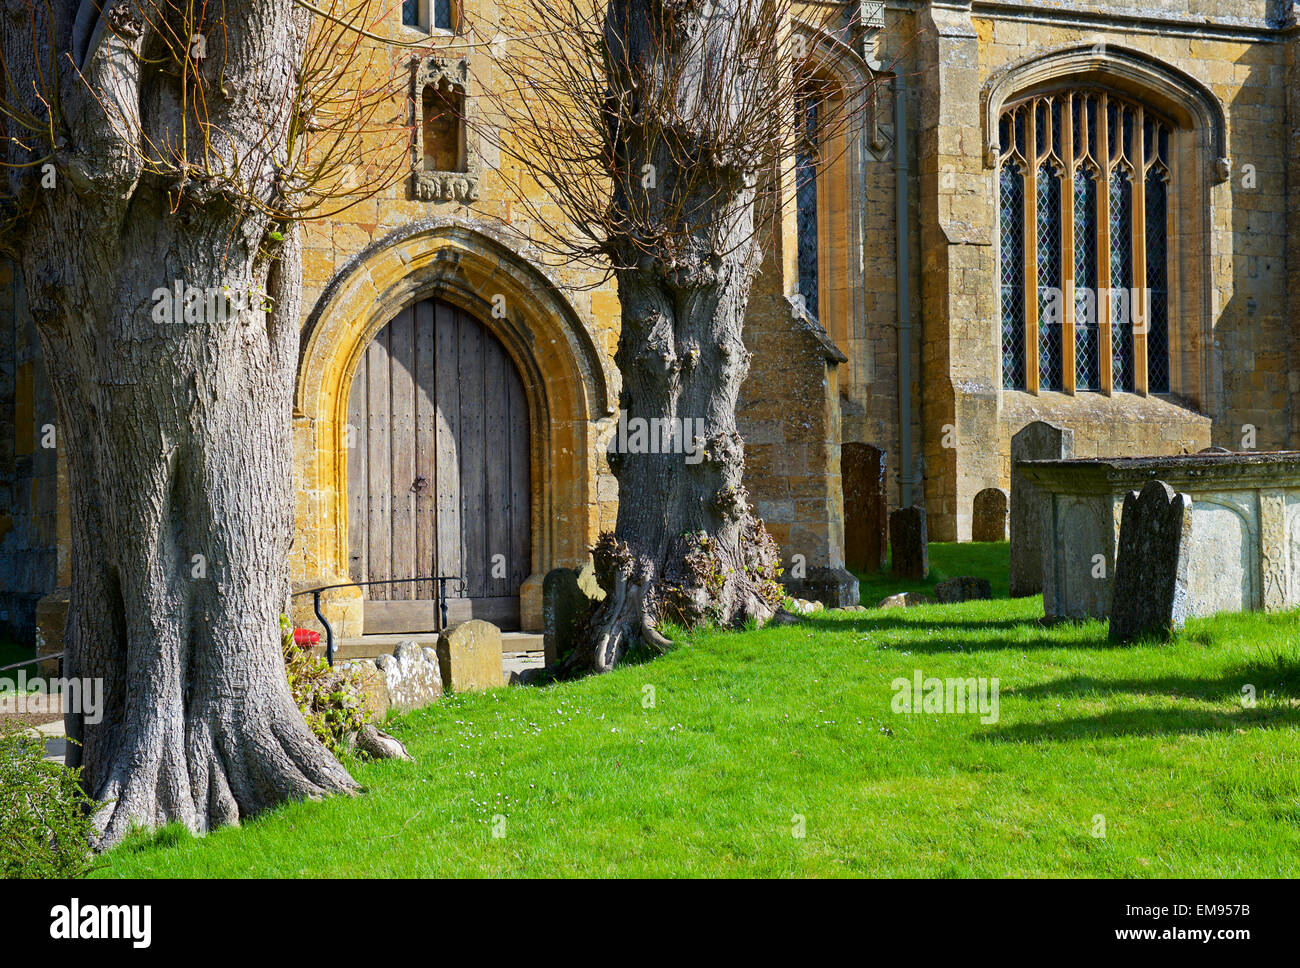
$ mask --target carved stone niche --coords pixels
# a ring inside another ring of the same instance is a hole
[[[469,63],[467,59],[446,60],[435,56],[413,61],[412,97],[414,138],[412,148],[412,193],[415,200],[469,204],[479,199],[479,177],[476,164],[471,160],[467,137],[469,113],[472,109],[469,88]]]

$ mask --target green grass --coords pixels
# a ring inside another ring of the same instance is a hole
[[[884,598],[900,592],[918,592],[933,598],[935,585],[948,578],[975,576],[989,579],[994,598],[1005,598],[1009,596],[1008,544],[1004,543],[931,544],[929,549],[930,571],[927,579],[920,582],[896,579],[888,571],[878,574],[856,574],[860,584],[860,603],[869,607],[877,605]]]
[[[31,647],[22,645],[0,637],[0,668],[27,659],[33,658],[35,653]],[[0,672],[0,688],[14,688],[16,684],[15,676],[20,670],[12,670],[7,672]],[[36,668],[29,665],[26,669],[28,677],[35,675]]]
[[[1295,876],[1300,873],[1300,615],[1223,616],[1195,621],[1174,644],[1111,648],[1101,623],[1042,627],[1040,599],[1003,600],[871,613],[821,613],[801,625],[735,634],[701,630],[666,657],[577,683],[454,697],[391,723],[417,762],[350,765],[365,795],[282,807],[243,826],[196,839],[175,828],[130,842],[107,856],[102,876],[504,876],[604,875],[907,876]],[[890,681],[921,669],[926,676],[999,677],[1000,721],[982,726],[977,716],[894,714]],[[1005,591],[1006,546],[935,546],[931,554],[935,573],[998,576]],[[1244,709],[1240,689],[1250,683],[1258,692],[1257,706]],[[1105,816],[1106,839],[1092,836],[1097,815]],[[873,580],[873,593],[898,589]],[[792,835],[801,816],[805,837]]]

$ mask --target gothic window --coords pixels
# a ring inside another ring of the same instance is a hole
[[[818,195],[817,172],[819,161],[818,138],[818,100],[810,92],[799,104],[804,133],[796,159],[797,246],[799,289],[806,312],[815,319],[819,314],[819,282]]]
[[[1002,376],[1003,388],[1036,391],[1169,392],[1169,255],[1170,122],[1139,103],[1109,91],[1082,89],[1036,95],[1011,104],[1000,117],[999,213]]]

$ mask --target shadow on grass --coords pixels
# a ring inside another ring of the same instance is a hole
[[[1270,705],[1230,712],[1168,709],[1126,710],[1047,723],[1027,723],[1001,727],[976,736],[981,742],[1040,743],[1131,736],[1166,736],[1211,733],[1224,733],[1247,728],[1288,728],[1300,725],[1300,707]]]
[[[829,633],[850,631],[867,634],[913,633],[911,637],[878,643],[882,649],[900,649],[917,654],[962,653],[1004,651],[1099,650],[1124,649],[1133,647],[1108,641],[1106,625],[1099,623],[1064,623],[1046,626],[1034,619],[981,620],[977,619],[937,619],[921,617],[893,617],[886,612],[878,615],[860,613],[852,619],[825,619],[815,614],[803,620],[800,626]],[[922,637],[915,633],[936,632]]]
[[[1300,696],[1300,661],[1279,656],[1275,662],[1256,662],[1219,677],[1166,676],[1146,679],[1110,679],[1082,676],[1073,676],[1038,685],[1017,689],[1014,696],[1031,699],[1059,697],[1078,698],[1122,693],[1217,702],[1242,700],[1244,687],[1253,687],[1256,697],[1262,700],[1265,695]]]
[[[895,616],[890,613],[910,611],[906,609],[889,609],[877,612],[851,613],[852,618],[825,618],[820,611],[804,618],[800,624],[805,627],[820,628],[827,631],[860,630],[892,630],[957,629],[966,631],[993,630],[1008,630],[1024,628],[1046,629],[1034,619],[981,620],[973,618],[967,619],[946,619],[918,616],[911,617]]]
[[[1019,699],[1084,699],[1088,697],[1124,694],[1154,698],[1236,704],[1236,709],[1127,709],[1047,723],[1026,723],[1000,727],[979,738],[989,742],[1045,742],[1123,736],[1148,736],[1227,732],[1248,728],[1279,728],[1300,725],[1300,707],[1292,697],[1300,693],[1300,661],[1279,654],[1273,662],[1254,662],[1216,677],[1171,676],[1107,679],[1073,676],[1007,693]],[[1244,702],[1247,698],[1258,704],[1247,707]]]

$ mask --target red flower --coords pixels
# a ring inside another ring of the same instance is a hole
[[[309,629],[299,628],[295,628],[293,635],[295,644],[301,647],[306,647],[318,644],[321,638],[320,633]]]

